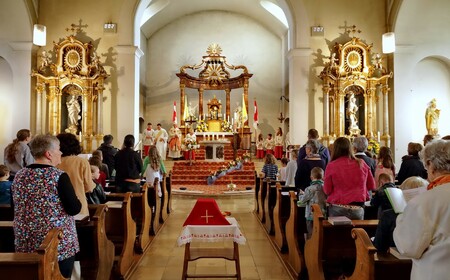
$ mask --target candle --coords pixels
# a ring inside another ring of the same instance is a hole
[[[378,131],[377,134],[377,141],[380,142],[380,131]]]
[[[82,140],[82,134],[80,130],[79,135],[79,141],[81,144]]]
[[[230,121],[230,116],[228,114],[227,119],[228,124]]]

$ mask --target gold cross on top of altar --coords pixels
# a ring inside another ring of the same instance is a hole
[[[201,218],[205,218],[206,220],[207,225],[208,223],[208,218],[212,218],[215,216],[209,216],[208,214],[208,210],[205,210],[205,216],[201,216]]]

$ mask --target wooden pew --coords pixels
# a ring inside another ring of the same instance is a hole
[[[166,176],[164,173],[163,176],[161,187],[162,194],[161,201],[161,205],[159,221],[162,224],[167,220],[168,216],[168,193],[166,185]]]
[[[286,223],[290,215],[290,205],[289,190],[293,188],[291,188],[282,186],[278,181],[276,184],[276,202],[273,211],[273,221],[275,237],[274,236],[274,241],[277,248],[280,252],[284,253],[288,251],[286,236]],[[282,195],[283,192],[286,195]]]
[[[65,279],[60,272],[57,259],[58,255],[57,247],[62,237],[62,230],[56,228],[49,231],[40,247],[39,247],[35,253],[0,253],[0,274],[2,279],[26,279],[49,280],[59,280]]]
[[[347,278],[349,280],[361,280],[359,279],[370,280],[380,279],[387,280],[409,280],[412,266],[412,261],[409,259],[398,259],[389,253],[385,253],[383,254],[379,253],[373,245],[366,231],[361,228],[354,228],[352,231],[352,236],[355,240],[356,250],[356,262],[355,269],[352,275]]]
[[[0,221],[12,221],[14,218],[14,210],[11,206],[10,204],[0,204]]]
[[[113,272],[114,275],[122,279],[129,277],[132,271],[133,266],[136,265],[135,260],[135,252],[134,247],[136,236],[136,223],[133,221],[131,213],[131,192],[127,192],[124,197],[123,202],[107,203],[109,209],[106,216],[105,228],[107,236],[115,244],[115,260]]]
[[[324,217],[318,205],[314,204],[312,207],[313,215],[313,230],[311,238],[305,242],[305,260],[308,272],[309,279],[325,280],[329,274],[340,273],[331,269],[338,267],[342,268],[343,264],[354,263],[356,256],[356,250],[354,242],[350,235],[353,228],[363,228],[374,235],[379,220],[352,220],[353,225],[331,225]]]
[[[264,183],[266,186],[266,196],[264,201],[264,205],[265,219],[264,226],[269,235],[274,235],[274,223],[273,212],[276,201],[276,182],[274,181],[268,180]]]
[[[14,239],[13,221],[0,221],[0,252],[4,253],[9,252],[15,252]]]
[[[264,174],[258,174],[260,175],[256,176],[255,185],[255,207],[254,212],[259,218],[260,210],[260,203],[259,199],[260,197],[261,183],[263,179]],[[255,173],[256,175],[256,170]]]
[[[153,185],[149,184],[148,195],[149,199],[148,200],[150,207],[152,211],[151,225],[150,228],[150,234],[155,235],[159,231],[161,224],[160,226],[161,204],[161,199],[158,195],[158,191],[159,179],[155,178]]]
[[[152,212],[148,200],[148,193],[149,189],[146,183],[141,187],[141,193],[131,193],[131,215],[136,224],[136,232],[139,234],[136,238],[136,249],[137,253],[142,254],[146,249],[150,243],[151,240],[150,231],[152,216]],[[125,193],[112,193],[107,195],[107,199],[110,201],[124,201]]]
[[[83,279],[109,280],[114,261],[114,244],[107,238],[105,230],[105,220],[108,209],[107,205],[101,204],[103,205],[89,205],[89,220],[76,222],[78,239],[80,246],[80,252],[76,255],[76,260],[80,261],[81,271],[81,275]]]
[[[288,221],[286,223],[286,239],[288,247],[288,267],[293,273],[296,279],[307,279],[306,263],[305,265],[304,253],[305,239],[304,235],[307,231],[306,227],[305,208],[304,206],[300,207],[297,206],[297,196],[294,191],[289,191],[290,205],[290,213]]]

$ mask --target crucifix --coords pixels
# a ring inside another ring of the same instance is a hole
[[[206,223],[208,223],[208,218],[212,218],[215,216],[208,216],[208,210],[204,210],[207,212],[205,212],[205,216],[201,216],[201,218],[206,218]]]

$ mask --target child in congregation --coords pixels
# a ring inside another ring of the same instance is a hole
[[[92,178],[96,184],[99,183],[104,189],[106,186],[106,182],[107,176],[105,172],[103,171],[102,170],[102,165],[103,165],[102,161],[99,157],[93,156],[90,158],[89,159],[89,163],[91,166],[93,165],[98,167],[99,171],[99,175],[97,179]]]
[[[273,154],[266,154],[265,159],[265,163],[263,167],[261,172],[264,174],[264,178],[267,178],[274,181],[276,180],[276,178],[278,171],[278,167],[276,164],[276,159]]]
[[[311,169],[311,173],[310,178],[311,178],[311,182],[310,186],[305,189],[305,191],[299,190],[299,198],[298,205],[306,205],[305,214],[308,233],[308,238],[311,236],[313,227],[313,215],[311,209],[312,204],[318,204],[320,207],[324,216],[326,213],[326,195],[323,190],[324,180],[323,182],[324,170],[319,167],[315,167]]]
[[[12,181],[9,181],[8,179],[10,175],[10,172],[6,165],[0,165],[0,204],[11,204],[11,189]]]
[[[385,189],[388,188],[396,188],[393,179],[391,175],[386,173],[383,173],[379,175],[378,180],[378,184],[377,189],[374,193],[370,202],[370,204],[374,207],[378,208],[378,213],[377,215],[378,219],[379,219],[383,211],[386,210],[391,209],[392,207],[386,194]]]
[[[263,136],[264,135],[260,134],[258,135],[258,139],[256,143],[257,152],[256,153],[256,158],[259,159],[263,159],[264,157],[264,141]]]
[[[282,167],[279,170],[279,181],[284,182],[286,181],[286,175],[287,177],[286,168],[289,161],[290,160],[284,157],[282,158],[281,159],[281,163]]]
[[[104,192],[103,188],[99,182],[98,181],[98,180],[100,176],[100,170],[98,166],[96,165],[90,165],[91,172],[93,181],[96,185],[92,193],[86,193],[86,197],[88,202],[88,204],[103,204],[107,201],[105,192]]]

